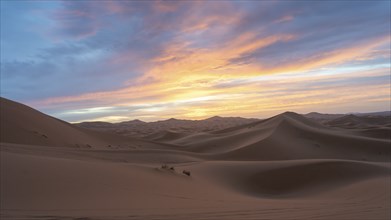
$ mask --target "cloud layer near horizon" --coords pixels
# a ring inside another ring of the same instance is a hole
[[[297,2],[277,1],[213,1],[209,2],[193,1],[186,2],[172,1],[137,2],[131,1],[103,1],[98,4],[90,1],[32,2],[1,2],[1,95],[29,104],[45,112],[69,121],[94,120],[118,121],[136,118],[151,120],[173,117],[182,118],[202,118],[215,115],[229,115],[263,117],[287,110],[340,112],[389,110],[390,94],[390,1]]]

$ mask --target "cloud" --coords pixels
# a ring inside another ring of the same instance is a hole
[[[273,34],[288,33],[297,37],[289,41],[284,41],[277,44],[272,44],[249,53],[243,54],[232,60],[235,63],[260,63],[269,69],[278,66],[307,62],[307,58],[316,59],[321,59],[349,48],[356,48],[366,44],[375,43],[381,40],[387,45],[389,45],[389,22],[385,21],[390,18],[390,14],[389,10],[383,10],[390,3],[382,2],[378,2],[371,4],[364,2],[357,3],[344,1],[331,4],[325,2],[297,3],[292,4],[284,2],[269,4],[257,4],[252,11],[243,18],[239,27],[242,32],[249,28],[254,29],[263,29],[259,33]],[[275,24],[269,21],[284,19],[283,18],[289,16],[290,20],[282,24]],[[282,13],[276,13],[271,9],[272,5],[275,9],[277,6]],[[371,14],[371,19],[366,15]],[[266,13],[258,13],[266,10]],[[265,22],[265,25],[259,25]],[[283,14],[281,18],[277,18]]]
[[[229,116],[230,115],[256,117],[265,117],[289,109],[297,111],[319,111],[330,106],[337,106],[349,105],[356,106],[364,102],[374,102],[383,103],[381,109],[371,108],[366,108],[370,111],[384,109],[388,104],[390,92],[389,91],[390,81],[387,73],[388,69],[370,68],[364,71],[358,71],[354,69],[342,71],[338,70],[326,70],[322,73],[311,75],[307,73],[288,74],[265,77],[256,77],[239,79],[223,82],[222,81],[206,82],[207,86],[197,83],[188,87],[167,88],[159,90],[155,89],[150,90],[141,88],[137,89],[119,91],[112,93],[91,94],[91,96],[80,97],[78,101],[71,97],[67,100],[53,100],[46,105],[51,107],[54,103],[61,104],[66,103],[73,105],[72,109],[78,106],[77,101],[88,102],[92,100],[111,100],[110,105],[105,101],[91,105],[115,106],[114,110],[96,114],[89,114],[88,118],[93,121],[95,115],[99,118],[118,114],[118,109],[128,109],[120,114],[129,118],[138,118],[143,117],[147,120],[154,120],[180,116],[184,118],[203,118],[216,114]],[[68,116],[58,115],[67,119],[80,120],[88,116],[77,114],[68,114]],[[147,96],[156,93],[160,96]],[[45,106],[45,103],[40,103],[39,106]],[[368,91],[365,93],[359,92],[363,90]],[[52,110],[53,115],[57,113]]]
[[[344,97],[332,92],[337,89],[345,91],[343,86],[357,92],[356,87],[378,89],[379,95],[358,96],[368,101],[382,99],[386,93],[384,87],[391,83],[384,81],[384,75],[372,75],[362,78],[368,66],[375,66],[385,74],[390,67],[379,66],[389,63],[390,15],[389,9],[390,3],[385,1],[367,2],[353,2],[349,1],[335,2],[239,1],[213,1],[209,2],[187,1],[103,1],[98,4],[92,1],[63,1],[58,5],[45,11],[49,29],[41,34],[49,39],[45,45],[36,50],[34,57],[16,56],[2,60],[1,69],[2,93],[11,98],[24,101],[55,114],[61,108],[68,112],[67,119],[98,118],[123,117],[170,116],[175,113],[187,117],[201,117],[207,114],[233,114],[237,112],[249,114],[261,108],[273,111],[294,107],[293,102],[297,102],[297,107],[307,108],[325,103],[325,97],[329,94],[329,102],[342,103],[341,100],[349,100],[353,103],[359,100],[346,92],[340,92]],[[348,66],[359,67],[354,75],[342,75],[356,83],[350,83],[340,78],[330,78],[335,68],[341,70]],[[92,109],[103,106],[114,107],[109,111],[77,115],[80,109]],[[135,106],[144,106],[140,109],[129,108],[125,111],[116,111],[121,106]],[[316,74],[328,68],[324,74],[329,77],[325,79]],[[299,74],[301,81],[294,78],[294,74]],[[24,27],[20,20],[17,27]],[[231,110],[225,106],[235,105]],[[169,107],[173,113],[165,112]],[[73,112],[77,117],[68,116]],[[159,113],[149,110],[159,109]],[[316,79],[316,83],[309,82]]]

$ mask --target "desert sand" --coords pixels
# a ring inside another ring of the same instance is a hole
[[[390,219],[391,194],[390,183],[391,129],[389,117],[367,119],[363,116],[343,115],[319,122],[292,112],[286,112],[265,120],[253,120],[245,122],[241,119],[224,123],[224,118],[213,118],[206,122],[197,122],[196,128],[183,130],[171,126],[131,135],[119,135],[111,129],[98,131],[71,124],[46,115],[27,106],[1,98],[1,172],[0,199],[1,219],[103,219],[280,219],[310,219],[363,220]],[[191,176],[183,174],[183,170],[189,171]]]

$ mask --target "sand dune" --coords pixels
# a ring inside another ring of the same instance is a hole
[[[385,162],[389,160],[390,150],[390,141],[386,140],[359,136],[346,132],[329,128],[315,122],[309,120],[297,114],[288,112],[263,121],[250,124],[244,127],[238,127],[238,129],[230,129],[217,134],[213,133],[205,133],[197,134],[178,139],[170,142],[171,143],[186,147],[189,151],[204,153],[212,153],[216,155],[215,159],[232,160],[271,160],[304,159],[344,159]]]
[[[351,219],[390,219],[390,142],[390,138],[364,135],[353,129],[327,126],[292,112],[287,112],[268,119],[224,128],[220,130],[189,132],[168,129],[153,133],[143,139],[132,138],[84,129],[48,116],[26,106],[1,98],[1,170],[0,199],[1,219]],[[208,123],[220,121],[225,118],[211,118]],[[183,170],[190,171],[190,176],[183,174]]]
[[[315,112],[312,112],[302,115],[310,119],[315,120],[322,123],[325,122],[341,117],[345,116],[345,114],[327,114]]]
[[[344,129],[349,133],[367,137],[378,138],[387,140],[391,140],[391,116],[386,114],[388,112],[382,112],[377,114],[375,113],[367,115],[363,114],[359,115],[348,115],[324,122],[325,125],[330,127]]]
[[[271,162],[222,162],[206,163],[206,165],[200,165],[203,172],[209,174],[209,178],[216,180],[221,184],[252,196],[263,198],[288,198],[312,196],[321,194],[362,181],[373,178],[385,176],[388,174],[389,170],[388,164],[368,163],[346,160],[299,160]]]
[[[96,122],[89,122],[75,123],[76,126],[93,130],[109,132],[131,137],[139,137],[148,138],[161,135],[167,131],[184,135],[193,133],[214,131],[242,125],[257,121],[260,119],[250,119],[238,117],[223,117],[215,116],[202,120],[184,120],[171,118],[171,119],[153,122],[145,122],[138,120],[127,121],[118,123]]]
[[[352,128],[364,128],[380,126],[387,126],[391,124],[391,116],[361,116],[351,115],[352,114],[331,120],[325,123],[327,125],[335,127]]]
[[[51,117],[29,107],[3,98],[0,99],[1,111],[1,131],[0,142],[5,143],[14,143],[32,145],[54,146],[59,147],[66,147],[100,149],[109,149],[113,148],[126,149],[136,148],[140,146],[155,148],[161,148],[161,145],[158,146],[147,141],[139,140],[108,133],[104,133],[90,130],[78,127],[58,119]]]
[[[154,133],[145,137],[145,139],[146,139],[163,142],[169,142],[176,139],[182,138],[188,135],[188,134],[175,131],[169,130],[164,130],[166,131],[162,131]]]

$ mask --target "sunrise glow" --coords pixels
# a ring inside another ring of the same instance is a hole
[[[268,117],[287,110],[302,113],[313,111],[334,113],[361,112],[390,110],[390,1],[341,1],[331,5],[326,2],[248,1],[151,1],[143,2],[121,1],[103,1],[98,4],[92,1],[1,1],[1,96],[26,103],[46,113],[70,122],[98,120],[105,121],[121,121],[137,119],[149,121],[171,118],[201,119],[217,115],[223,116]]]

